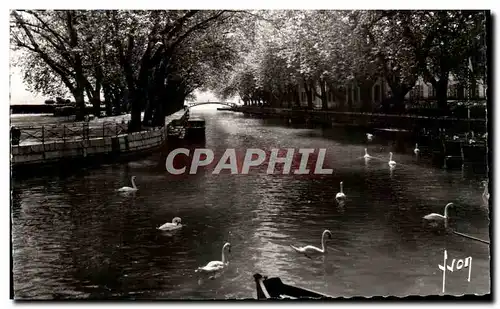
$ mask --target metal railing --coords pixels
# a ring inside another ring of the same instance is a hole
[[[101,138],[126,134],[128,129],[128,123],[106,122],[95,124],[90,124],[87,122],[82,123],[68,124],[58,124],[38,126],[16,126],[11,128],[11,141],[13,145],[22,145],[42,143],[41,144],[59,141],[70,141],[87,140],[93,138]]]

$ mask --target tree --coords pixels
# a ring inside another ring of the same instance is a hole
[[[448,80],[451,73],[463,82],[471,74],[477,77],[485,76],[485,13],[472,11],[301,11],[285,10],[263,11],[189,10],[127,11],[39,11],[30,10],[11,12],[11,41],[13,48],[22,50],[25,56],[15,64],[23,69],[25,82],[34,90],[49,95],[58,95],[67,91],[73,95],[80,111],[78,117],[83,115],[85,96],[93,104],[94,114],[100,114],[101,97],[104,96],[107,115],[124,111],[131,111],[130,132],[149,125],[162,126],[167,114],[181,108],[185,99],[197,89],[212,89],[220,98],[238,94],[246,104],[262,104],[271,106],[300,105],[300,86],[305,90],[309,109],[313,107],[314,98],[319,98],[323,109],[327,109],[330,97],[343,109],[346,96],[352,86],[360,89],[360,98],[364,111],[372,108],[371,92],[374,85],[381,77],[385,79],[391,91],[391,101],[396,108],[404,110],[404,97],[414,86],[420,76],[437,89],[439,108],[446,109]],[[474,71],[469,71],[469,63],[473,63]],[[471,87],[476,87],[474,78]],[[348,98],[349,109],[352,101]]]
[[[100,115],[101,95],[104,94],[108,114],[127,108],[131,111],[130,131],[141,129],[141,112],[146,111],[144,122],[162,124],[166,112],[180,106],[185,96],[209,81],[211,74],[221,74],[234,62],[236,51],[228,45],[236,43],[227,33],[237,27],[241,19],[237,12],[225,11],[202,11],[198,10],[178,11],[12,11],[11,16],[12,27],[11,35],[13,48],[24,50],[28,55],[27,59],[18,63],[28,72],[28,66],[36,67],[36,71],[26,75],[25,79],[34,89],[43,93],[55,93],[61,84],[72,93],[80,109],[78,120],[83,116],[85,94],[93,106],[95,114]],[[165,98],[173,98],[169,103]]]
[[[480,12],[445,11],[358,11],[352,13],[350,17],[359,28],[366,33],[371,43],[373,52],[377,57],[379,64],[392,92],[393,103],[403,109],[404,97],[414,86],[419,76],[423,76],[425,81],[432,84],[437,93],[438,107],[443,110],[447,110],[447,92],[450,73],[465,63],[471,53],[473,39],[485,31],[480,26],[480,21],[484,19],[484,14]]]
[[[38,54],[22,52],[22,51],[16,55],[16,59],[13,59],[12,65],[21,68],[23,80],[27,87],[31,92],[38,93],[51,97],[67,97],[68,91],[61,78],[58,74],[56,74]]]
[[[85,106],[84,99],[84,87],[88,82],[85,78],[83,71],[82,56],[79,44],[80,40],[78,33],[78,21],[80,14],[74,11],[30,11],[13,11],[11,14],[11,23],[14,28],[11,32],[11,37],[14,47],[22,49],[30,53],[36,54],[37,59],[42,60],[64,84],[74,96],[76,104],[79,109],[76,117],[82,120]],[[34,82],[43,86],[43,82]]]
[[[130,131],[138,130],[141,125],[141,111],[150,104],[150,89],[149,85],[151,74],[155,69],[158,73],[157,78],[162,78],[160,73],[169,66],[177,50],[182,43],[197,33],[202,33],[214,26],[218,26],[230,21],[234,13],[226,11],[206,11],[191,10],[187,11],[156,11],[140,13],[148,15],[139,17],[137,12],[120,13],[112,12],[113,35],[117,38],[114,42],[118,52],[123,71],[127,81],[127,85],[131,98],[131,114]],[[134,66],[131,61],[135,56],[139,58],[138,65]],[[136,41],[136,35],[141,32],[147,32],[142,34],[140,43]],[[147,23],[147,27],[137,27],[142,23]]]
[[[431,30],[433,25],[429,23],[429,13],[425,11],[356,11],[349,14],[349,19],[359,33],[363,35],[367,43],[366,47],[371,47],[371,54],[375,57],[377,64],[376,68],[381,71],[391,90],[391,101],[398,110],[404,110],[404,97],[414,86],[418,78],[421,67],[425,65],[428,53],[435,36],[435,32]]]

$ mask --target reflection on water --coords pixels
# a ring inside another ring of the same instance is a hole
[[[444,233],[438,234],[425,228],[421,217],[432,212],[441,213],[449,201],[457,206],[449,210],[450,226],[461,232],[489,240],[488,210],[481,206],[483,172],[471,167],[455,171],[445,171],[426,162],[425,156],[415,157],[410,140],[406,152],[396,151],[391,140],[366,142],[365,132],[349,133],[340,128],[322,130],[288,126],[271,119],[263,120],[232,113],[207,111],[203,113],[207,123],[206,147],[221,155],[227,147],[242,150],[249,148],[327,148],[326,165],[334,170],[333,175],[266,175],[267,166],[255,167],[249,175],[213,174],[207,168],[194,175],[168,175],[165,170],[166,150],[145,159],[84,170],[72,174],[13,180],[13,259],[15,298],[162,298],[205,299],[252,298],[256,296],[252,275],[256,272],[335,296],[437,294],[442,290],[442,274],[437,265],[443,262],[443,249],[452,258],[472,257],[471,282],[467,282],[467,271],[447,272],[446,293],[489,293],[489,249],[487,245]],[[232,244],[229,267],[218,279],[201,281],[194,269],[221,258],[221,247],[227,240]],[[331,249],[326,256],[312,260],[293,251],[289,244],[321,246],[321,233],[326,229],[332,230],[333,238],[325,243]],[[182,217],[183,229],[167,233],[155,229],[175,217]],[[130,196],[119,195],[115,190],[129,184],[131,175],[137,176],[138,191]],[[342,180],[346,203],[337,203],[335,199]],[[389,151],[394,152],[395,168],[388,168]],[[364,147],[373,158],[364,160]]]

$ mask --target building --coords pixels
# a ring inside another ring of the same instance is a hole
[[[481,81],[477,81],[477,86],[474,92],[470,91],[467,97],[467,87],[450,76],[448,87],[448,101],[467,100],[486,100],[486,87]],[[429,83],[425,83],[423,78],[419,77],[414,88],[406,94],[405,98],[409,103],[430,104],[436,102],[436,92],[433,86]],[[327,93],[328,109],[336,109],[342,106],[351,106],[351,110],[360,110],[362,105],[360,89],[354,82],[345,88],[345,95],[342,102],[336,102],[333,95],[330,91]],[[372,108],[378,108],[383,100],[390,96],[390,88],[385,80],[381,78],[372,86],[371,93],[371,98]],[[299,87],[300,101],[300,105],[304,107],[308,107],[307,95],[304,88],[301,84]],[[321,99],[314,95],[313,100],[313,105],[315,109],[321,109],[322,105]],[[316,92],[320,93],[319,88]]]
[[[481,81],[477,80],[477,86],[473,91],[472,87],[461,84],[459,81],[455,80],[451,74],[448,84],[448,93],[447,93],[449,101],[466,100],[486,100],[486,87]],[[434,87],[429,83],[425,83],[423,79],[420,77],[415,86],[405,97],[407,100],[415,102],[427,101],[431,101],[436,100],[436,92]]]

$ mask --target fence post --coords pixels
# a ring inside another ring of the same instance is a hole
[[[115,123],[115,135],[118,136],[118,123]]]
[[[65,133],[66,125],[63,125],[63,134],[62,139],[63,137],[63,141],[65,144]]]
[[[42,143],[44,146],[44,126],[42,126]]]
[[[102,135],[103,139],[105,136],[105,124],[103,121]]]

